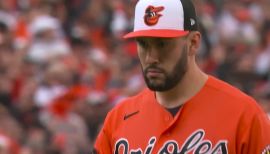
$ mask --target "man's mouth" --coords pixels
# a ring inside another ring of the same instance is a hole
[[[162,74],[164,74],[164,71],[162,69],[156,68],[149,68],[147,69],[146,70],[146,75],[149,77],[157,77],[161,75]]]

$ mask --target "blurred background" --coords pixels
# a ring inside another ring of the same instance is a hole
[[[0,154],[85,154],[90,153],[97,134],[108,111],[124,98],[134,95],[145,87],[141,72],[140,64],[137,58],[136,45],[133,40],[123,40],[122,35],[132,30],[134,6],[137,0],[0,0]],[[200,20],[200,27],[203,38],[201,48],[198,54],[197,60],[201,68],[206,72],[232,84],[256,99],[266,113],[270,114],[270,0],[194,0]]]

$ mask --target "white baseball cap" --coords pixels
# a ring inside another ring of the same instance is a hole
[[[189,0],[139,0],[137,4],[136,3],[135,13],[134,28],[133,32],[131,32],[125,35],[124,38],[147,37],[178,37],[183,36],[187,34],[191,31],[198,31],[198,26],[196,12],[193,3]]]

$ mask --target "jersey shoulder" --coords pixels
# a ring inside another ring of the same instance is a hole
[[[213,95],[223,103],[234,106],[234,108],[247,108],[250,110],[254,110],[254,112],[261,112],[261,109],[256,101],[250,96],[246,94],[240,90],[233,86],[223,81],[212,76],[209,77],[209,82],[207,83],[207,87],[210,92],[211,90],[211,94]]]
[[[136,109],[139,109],[143,103],[144,103],[147,98],[148,100],[148,98],[153,96],[153,93],[148,89],[146,88],[141,91],[141,92],[134,96],[129,97],[124,99],[115,106],[112,110],[112,112],[124,112]]]

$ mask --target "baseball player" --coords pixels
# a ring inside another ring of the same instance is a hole
[[[195,61],[195,57],[199,47],[201,39],[201,35],[198,31],[196,12],[192,3],[190,0],[139,0],[136,6],[135,13],[134,31],[124,36],[126,38],[135,38],[137,43],[138,51],[138,56],[140,60],[143,74],[146,83],[148,87],[136,96],[126,99],[109,112],[107,116],[103,127],[99,134],[95,144],[95,152],[101,154],[190,154],[270,154],[270,122],[266,115],[253,99],[241,92],[237,89],[212,76],[208,75],[201,71]]]

